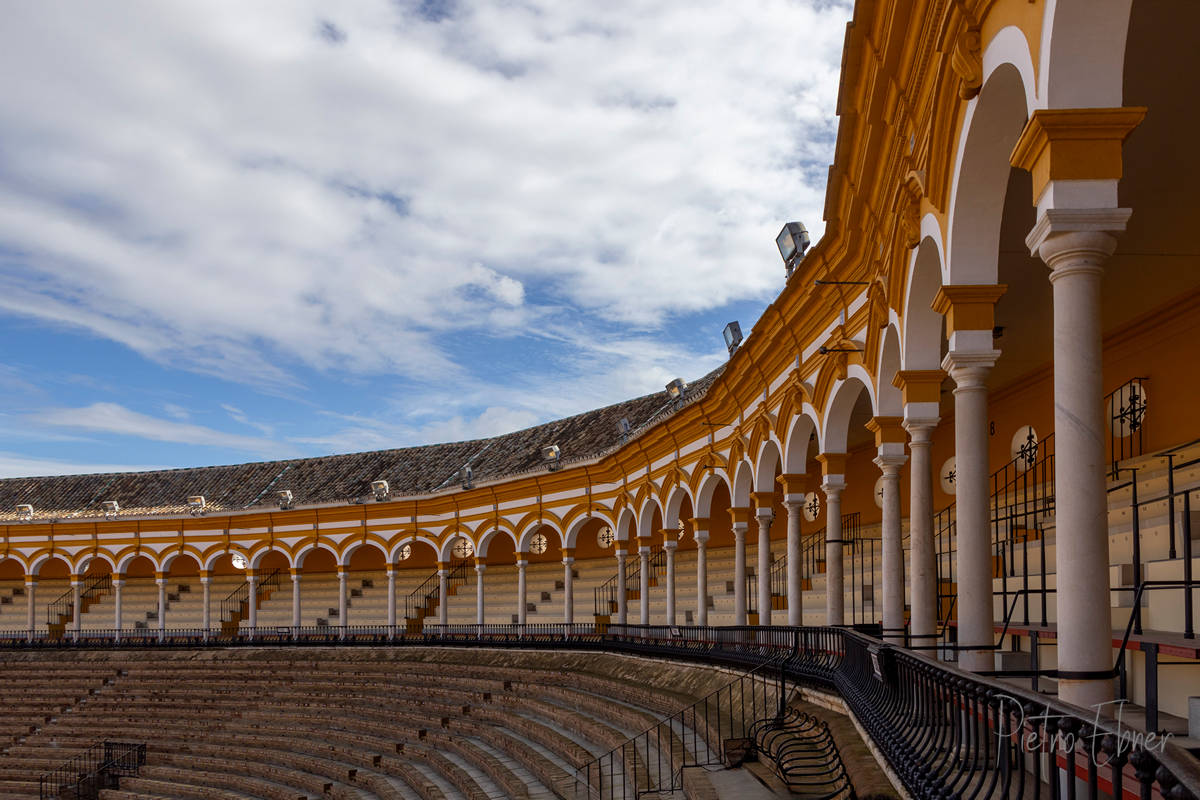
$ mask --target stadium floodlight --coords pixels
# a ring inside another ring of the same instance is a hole
[[[629,438],[632,428],[630,421],[627,417],[622,417],[618,423],[618,429],[620,434],[621,442],[624,443]]]
[[[276,493],[277,501],[280,509],[283,510],[290,509],[293,505],[293,493],[289,490],[281,490]]]
[[[383,501],[387,499],[390,493],[390,488],[388,482],[385,480],[375,480],[370,485],[371,489],[374,496],[377,501]]]
[[[552,444],[541,447],[541,453],[542,459],[546,462],[547,470],[554,471],[558,468],[560,460],[560,447],[556,444]]]
[[[665,389],[670,398],[677,401],[682,398],[687,387],[687,383],[681,378],[676,378],[666,385]]]
[[[463,490],[469,490],[474,488],[473,479],[473,470],[469,465],[465,465],[460,471],[461,482]]]
[[[206,501],[204,496],[200,495],[188,496],[186,502],[188,509],[193,516],[200,516],[205,513]]]
[[[32,520],[34,511],[32,504],[18,504],[16,507],[16,512],[19,520],[27,522]]]
[[[119,503],[114,500],[108,500],[106,501],[102,501],[101,505],[105,518],[113,516],[119,512]]]
[[[803,257],[810,244],[810,237],[804,225],[799,222],[788,222],[783,227],[777,237],[776,242],[781,256],[784,262],[788,279],[792,275],[797,264]]]
[[[730,356],[732,356],[743,339],[741,328],[739,323],[735,320],[727,324],[723,331],[724,339]]]

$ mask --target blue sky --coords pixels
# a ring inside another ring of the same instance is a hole
[[[0,476],[213,464],[402,446],[498,434],[662,388],[672,377],[698,378],[724,360],[721,328],[735,318],[747,332],[784,283],[773,239],[783,221],[802,219],[819,238],[826,165],[832,160],[838,71],[849,2],[766,0],[742,3],[372,2],[279,2],[18,4],[0,30],[0,245]]]

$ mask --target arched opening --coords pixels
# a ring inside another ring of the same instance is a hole
[[[138,555],[125,563],[123,570],[125,584],[122,590],[122,629],[144,630],[157,627],[158,613],[158,590],[155,580],[156,566],[147,555]]]
[[[301,625],[323,627],[337,624],[339,615],[339,586],[336,554],[323,547],[316,547],[303,554],[298,561],[297,567],[301,572]]]
[[[17,559],[9,557],[0,557],[0,629],[13,630],[25,629],[27,622],[27,598],[25,584],[25,568]]]

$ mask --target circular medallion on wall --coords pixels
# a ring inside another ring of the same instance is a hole
[[[883,476],[881,475],[876,480],[873,491],[873,498],[876,506],[881,509],[883,508]]]
[[[247,569],[249,565],[247,560],[241,553],[234,553],[231,558],[232,564],[235,569],[242,570]]]
[[[610,526],[604,526],[597,532],[597,544],[602,549],[608,549],[612,547],[615,540],[615,534]]]
[[[532,554],[544,554],[548,548],[548,542],[547,538],[544,534],[538,533],[533,536],[530,541],[529,549]]]
[[[405,543],[399,550],[397,554],[397,560],[402,561],[408,560],[412,554],[412,544]]]
[[[1030,425],[1024,425],[1016,431],[1011,442],[1011,456],[1018,472],[1023,472],[1037,463],[1039,447],[1039,440],[1035,429]]]
[[[1146,393],[1144,383],[1138,379],[1132,379],[1114,392],[1108,402],[1107,410],[1113,434],[1118,437],[1125,438],[1141,430],[1146,409]]]
[[[457,558],[462,559],[471,557],[474,553],[474,549],[470,540],[465,537],[460,536],[453,546],[452,551],[452,555]]]
[[[815,521],[820,516],[822,508],[822,503],[819,493],[814,491],[807,494],[804,501],[803,510],[804,517],[807,521],[811,522]]]
[[[941,487],[944,493],[951,495],[956,494],[956,459],[952,456],[943,463],[939,474]]]

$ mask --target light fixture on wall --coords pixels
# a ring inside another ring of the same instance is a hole
[[[785,265],[787,279],[791,278],[796,266],[803,257],[810,244],[809,232],[801,222],[787,222],[776,237],[776,243]]]
[[[203,516],[206,508],[206,501],[203,495],[187,496],[186,502],[189,512],[192,516]]]
[[[743,337],[739,322],[735,320],[727,324],[722,332],[729,355],[732,356],[742,341]]]
[[[677,402],[683,398],[687,388],[687,383],[681,378],[675,378],[666,385],[665,389],[670,399]]]
[[[276,497],[278,505],[281,510],[287,510],[293,507],[293,493],[289,490],[281,490],[276,493]]]
[[[387,480],[377,480],[370,483],[370,487],[374,496],[377,501],[383,501],[387,499],[390,493],[390,488]]]
[[[119,512],[119,505],[117,501],[113,500],[102,501],[101,506],[106,519],[110,518]]]
[[[244,570],[248,568],[249,564],[245,556],[240,553],[233,553],[231,557],[232,566],[236,569],[240,570]]]
[[[631,432],[632,427],[628,417],[622,417],[618,422],[618,430],[620,434],[622,443],[624,443],[628,438]]]
[[[549,471],[554,471],[558,469],[560,461],[560,448],[555,443],[541,447],[541,456]]]
[[[19,521],[28,522],[32,520],[34,511],[32,504],[17,504],[16,509],[17,517]]]
[[[463,490],[469,490],[474,488],[473,477],[473,469],[468,465],[464,465],[460,471],[461,485]]]

